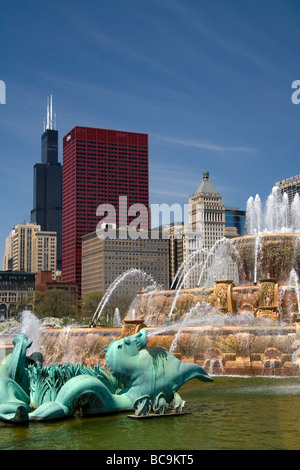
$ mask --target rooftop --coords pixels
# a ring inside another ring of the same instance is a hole
[[[206,169],[203,173],[203,178],[195,194],[201,193],[208,194],[219,194],[217,190],[213,184],[212,183],[209,177],[209,173]]]

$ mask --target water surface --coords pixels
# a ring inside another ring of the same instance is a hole
[[[300,382],[298,378],[275,378],[215,377],[214,383],[205,383],[193,380],[183,386],[179,393],[186,402],[186,410],[191,413],[183,416],[151,419],[131,419],[124,413],[100,417],[85,418],[78,416],[62,421],[47,423],[31,423],[23,428],[0,423],[0,450],[162,450],[300,450]]]

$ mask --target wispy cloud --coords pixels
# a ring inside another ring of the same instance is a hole
[[[182,166],[178,165],[174,168],[169,167],[171,166],[167,162],[165,168],[161,165],[157,164],[149,169],[152,175],[153,173],[155,180],[171,181],[175,184],[183,184],[186,182],[189,186],[194,183],[198,185],[198,181],[194,171],[187,171],[189,167],[187,166]]]
[[[150,194],[153,196],[159,196],[162,198],[171,198],[174,203],[178,202],[178,199],[182,199],[186,202],[189,196],[199,185],[201,177],[194,172],[190,172],[186,166],[176,165],[173,168],[169,165],[165,166],[161,163],[150,168],[151,178],[152,183],[150,186]]]
[[[255,148],[244,146],[228,146],[213,142],[199,141],[187,139],[179,139],[168,137],[160,136],[156,135],[156,137],[166,142],[167,142],[184,146],[199,148],[207,150],[222,152],[232,151],[237,152],[242,152],[251,153],[256,152],[257,149]]]
[[[190,28],[194,29],[200,36],[207,38],[210,42],[222,50],[234,56],[242,58],[260,68],[271,73],[275,73],[279,76],[286,77],[285,71],[280,68],[277,63],[271,62],[269,57],[267,60],[264,54],[266,47],[260,47],[263,41],[270,38],[263,32],[249,27],[246,16],[233,17],[232,8],[227,9],[226,7],[222,9],[212,3],[212,14],[222,16],[223,21],[226,21],[230,27],[231,35],[226,32],[226,27],[224,30],[212,28],[204,19],[200,21],[193,8],[187,8],[181,13],[189,22]],[[243,37],[243,41],[237,41],[236,37]]]
[[[160,188],[156,189],[152,189],[150,190],[150,194],[152,194],[170,197],[174,198],[174,202],[177,202],[178,197],[179,198],[183,198],[186,200],[188,200],[188,195],[190,195],[186,192],[178,192],[178,191],[176,188],[178,187],[174,186],[174,189],[162,189]]]

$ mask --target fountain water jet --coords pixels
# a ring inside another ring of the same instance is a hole
[[[21,313],[21,319],[20,332],[25,334],[30,337],[32,342],[32,346],[27,351],[35,351],[40,349],[41,343],[40,321],[38,319],[34,314],[34,313],[28,310],[26,310]]]
[[[91,322],[91,325],[95,325],[97,321],[99,321],[102,313],[105,307],[114,291],[118,288],[121,283],[125,282],[128,278],[133,277],[137,275],[145,279],[141,280],[147,281],[149,286],[149,282],[155,285],[156,284],[152,276],[137,268],[133,268],[126,272],[119,275],[115,280],[109,287],[105,294],[99,303]]]
[[[201,249],[191,252],[187,258],[183,261],[176,274],[170,288],[172,290],[174,287],[177,279],[179,275],[179,278],[177,284],[178,285],[180,285],[186,269],[191,263],[196,256],[203,254],[207,254],[207,249],[205,248],[201,248]]]
[[[187,278],[190,276],[191,272],[198,268],[198,264],[197,264],[193,266],[188,270],[188,271],[183,277],[183,278],[174,298],[169,315],[169,318],[171,318],[179,295],[180,295],[181,290]]]
[[[294,285],[295,290],[296,294],[298,311],[298,316],[299,318],[300,304],[300,294],[299,283],[299,279],[297,274],[294,268],[293,268],[290,275],[290,285]]]
[[[254,275],[254,284],[257,284],[257,275],[258,265],[259,251],[261,251],[261,241],[259,235],[255,240],[255,258]]]
[[[254,200],[252,196],[247,200],[246,215],[246,233],[249,235],[253,234],[272,233],[300,233],[300,199],[298,194],[296,194],[290,206],[289,203],[287,193],[281,194],[281,190],[278,186],[274,186],[270,195],[268,196],[265,208],[264,210],[259,197],[257,194]]]
[[[179,337],[183,328],[193,316],[195,312],[197,312],[199,305],[199,303],[194,307],[185,315],[184,319],[181,323],[180,327],[179,327],[177,332],[170,347],[169,351],[172,353],[174,353],[176,349],[178,340]]]
[[[196,285],[200,286],[203,278],[203,276],[208,267],[208,263],[218,247],[221,246],[225,245],[230,242],[229,240],[225,238],[222,238],[216,242],[213,246],[208,253],[205,261],[201,270],[200,276],[198,280],[198,284]]]
[[[118,308],[116,308],[114,313],[113,324],[114,327],[120,327],[122,326],[122,322],[120,312]]]

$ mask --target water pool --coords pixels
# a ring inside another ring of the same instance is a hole
[[[0,423],[0,450],[145,450],[300,450],[300,382],[299,378],[245,377],[221,377],[214,377],[214,383],[205,383],[192,380],[180,389],[180,394],[186,402],[186,410],[191,413],[182,416],[153,419],[130,419],[127,412],[100,417],[92,417],[86,418],[78,416],[63,421],[44,423],[33,422],[24,428]]]

